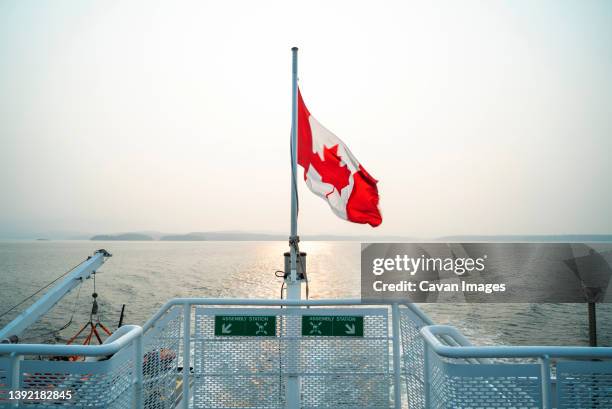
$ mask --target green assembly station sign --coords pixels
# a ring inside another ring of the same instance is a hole
[[[243,316],[215,315],[215,336],[276,336],[276,316]]]
[[[363,316],[333,316],[311,315],[304,315],[302,318],[302,336],[333,336],[356,337],[363,337]]]

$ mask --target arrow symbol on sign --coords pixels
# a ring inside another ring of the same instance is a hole
[[[356,331],[355,324],[350,324],[352,325],[346,324],[345,325],[346,329],[345,334],[350,335],[355,335],[356,333]]]
[[[230,334],[231,332],[230,327],[231,329],[232,324],[230,323],[228,324],[223,324],[222,327],[222,334]]]
[[[322,333],[320,327],[322,323],[323,322],[313,323],[311,320],[310,324],[312,328],[309,334],[322,335]]]

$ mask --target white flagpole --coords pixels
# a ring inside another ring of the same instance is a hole
[[[290,146],[291,152],[291,169],[292,173],[291,186],[291,227],[289,240],[290,248],[290,273],[287,281],[287,298],[295,300],[301,299],[301,281],[298,276],[297,265],[297,244],[299,240],[297,232],[298,195],[297,190],[297,156],[298,152],[297,141],[297,121],[298,87],[297,65],[298,61],[298,48],[293,46],[292,51],[292,113],[291,142]]]
[[[290,250],[290,254],[289,273],[285,279],[287,290],[287,298],[290,300],[301,300],[301,281],[297,271],[298,244],[299,238],[297,234],[297,219],[298,207],[297,184],[297,105],[298,101],[297,70],[297,59],[298,47],[292,47],[292,113],[291,142],[290,146],[291,152],[291,169],[292,173],[291,186],[291,227],[289,240]],[[286,388],[286,409],[299,409],[301,404],[300,391],[300,377],[296,374],[288,374]],[[297,361],[299,353],[298,346],[295,341],[289,341],[290,345],[288,351],[288,356],[291,368],[297,368]],[[287,319],[293,321],[294,325],[290,325],[287,329],[287,335],[293,339],[299,337],[298,316],[291,316]]]

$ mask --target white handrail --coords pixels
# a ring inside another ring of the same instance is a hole
[[[0,355],[7,354],[26,355],[28,354],[37,355],[72,356],[72,355],[85,356],[102,356],[113,355],[123,348],[127,346],[134,340],[142,336],[143,332],[142,327],[135,325],[125,325],[129,330],[126,334],[107,344],[97,345],[68,345],[46,344],[0,344]]]
[[[365,303],[358,299],[330,299],[308,300],[266,299],[222,299],[200,298],[175,298],[165,303],[143,326],[144,333],[155,327],[156,322],[174,306],[183,306],[183,322],[184,330],[183,363],[183,394],[182,398],[184,407],[188,406],[190,397],[189,380],[190,342],[189,324],[192,306],[198,305],[221,306],[275,306],[279,307],[290,306],[328,306],[383,305],[392,307],[392,335],[393,348],[392,352],[395,390],[394,394],[395,408],[402,408],[402,400],[400,384],[401,380],[400,324],[398,303],[386,302]],[[428,325],[431,321],[414,303],[401,304],[406,306]]]
[[[230,299],[208,298],[175,298],[170,300],[160,307],[156,313],[142,326],[145,333],[154,326],[155,322],[162,316],[172,307],[178,305],[232,305],[255,306],[340,306],[363,305],[381,305],[392,306],[395,302],[390,301],[370,302],[364,302],[360,299],[327,299],[305,300],[269,299]],[[425,314],[413,303],[397,303],[407,307],[428,325],[433,325],[431,319]]]
[[[422,328],[420,332],[430,348],[438,355],[449,358],[540,358],[544,357],[555,358],[612,358],[612,347],[582,347],[560,346],[468,346],[466,343],[467,339],[454,327],[445,325],[430,325]],[[452,337],[461,345],[455,346],[449,346],[442,343],[438,337],[443,335]]]
[[[142,408],[143,396],[142,398],[143,388],[143,332],[141,326],[131,325],[127,325],[121,328],[129,329],[125,334],[113,341],[107,344],[97,345],[59,345],[37,344],[0,344],[0,356],[5,354],[11,357],[8,374],[9,384],[12,390],[19,390],[21,381],[20,369],[22,360],[18,357],[26,355],[77,356],[108,356],[113,355],[128,346],[133,345],[133,357],[135,370],[132,373],[131,382],[134,386],[133,405],[136,408]],[[14,400],[12,406],[19,407],[19,400]]]

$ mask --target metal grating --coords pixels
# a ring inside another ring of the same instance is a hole
[[[284,407],[284,388],[279,388],[279,381],[273,377],[269,376],[253,375],[239,375],[203,376],[199,377],[196,375],[194,388],[193,407],[200,408],[280,408]]]
[[[419,332],[422,327],[426,325],[422,320],[406,307],[400,308],[400,331],[401,343],[403,354],[403,372],[406,388],[407,405],[409,409],[425,409],[424,390],[424,342]]]
[[[562,361],[557,363],[557,400],[559,403],[559,409],[573,409],[612,408],[612,366],[610,362],[578,361],[574,361],[568,362]]]
[[[286,386],[290,376],[299,376],[301,385],[300,409],[361,408],[387,409],[394,405],[389,308],[295,308],[199,307],[192,316],[191,348],[186,352],[192,357],[191,408],[285,408]],[[400,334],[402,362],[402,407],[410,409],[533,409],[542,407],[542,371],[550,370],[557,380],[552,389],[559,409],[612,408],[612,366],[609,361],[561,361],[554,367],[520,359],[450,359],[439,356],[425,346],[419,330],[428,324],[410,308],[400,307]],[[134,362],[135,344],[130,344],[107,360],[79,362],[0,359],[0,407],[7,407],[7,394],[12,373],[19,377],[19,390],[72,391],[73,399],[65,401],[25,401],[19,407],[53,408],[64,407],[125,409],[133,407],[136,377]],[[183,305],[172,307],[148,330],[143,339],[143,400],[145,409],[171,409],[180,401],[182,375],[179,371],[183,352]],[[270,315],[276,317],[276,331],[268,336],[215,336],[215,315]],[[363,336],[302,336],[302,329],[303,315],[339,316],[348,315],[363,317]],[[445,339],[448,345],[455,345],[456,341]],[[9,365],[18,362],[13,372]]]
[[[303,392],[302,399],[302,408],[326,408],[330,409],[339,408],[387,408],[391,406],[389,400],[389,376],[381,374],[367,376],[344,374],[341,378],[336,375],[309,376],[302,378],[301,383]]]
[[[182,316],[180,307],[174,307],[145,335],[143,342],[143,401],[145,409],[168,409],[174,407],[175,395],[178,376],[178,361],[180,354],[179,348],[181,337],[181,328]]]
[[[103,361],[83,362],[22,360],[20,378],[20,390],[47,391],[72,391],[72,398],[68,400],[22,401],[20,405],[24,407],[49,408],[55,408],[59,406],[119,409],[127,409],[132,407],[134,388],[133,382],[134,376],[134,344]]]
[[[428,356],[431,383],[430,390],[430,407],[437,409],[479,409],[483,408],[492,409],[538,409],[542,407],[541,396],[541,389],[540,366],[536,364],[476,364],[464,363],[453,360],[444,360],[431,351]]]
[[[340,407],[361,408],[390,408],[391,375],[389,368],[389,341],[387,308],[324,308],[308,309],[286,308],[197,308],[195,315],[193,407],[199,408],[280,408],[285,406],[285,389],[287,377],[292,375],[299,376],[301,381],[301,408],[336,408]],[[214,315],[277,315],[277,324],[275,337],[235,336],[214,336]],[[301,336],[302,315],[363,315],[363,337]]]
[[[9,379],[9,373],[10,363],[9,358],[0,358],[0,404],[1,406],[4,402],[8,402],[8,391],[10,390]]]

